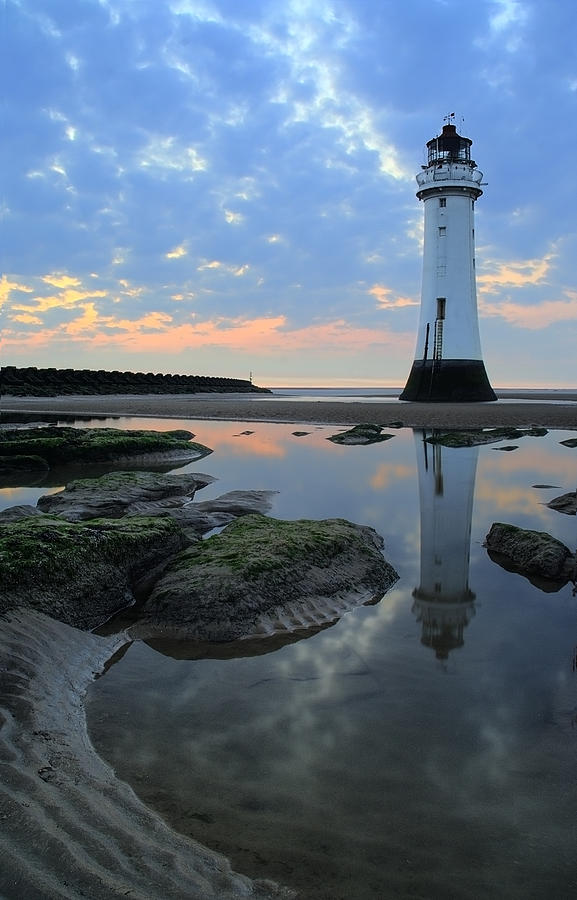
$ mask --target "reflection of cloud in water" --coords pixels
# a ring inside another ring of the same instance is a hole
[[[527,444],[519,443],[519,449],[513,454],[494,453],[491,448],[483,448],[478,465],[478,477],[516,478],[522,484],[530,487],[536,473],[541,481],[553,480],[558,484],[560,479],[572,484],[575,479],[575,457],[563,452],[563,448],[557,446],[557,439],[544,445],[537,443],[544,438],[526,439]]]
[[[515,513],[523,512],[537,516],[545,521],[550,517],[540,504],[540,499],[530,487],[525,488],[508,485],[497,486],[494,482],[486,481],[480,475],[476,492],[476,498],[478,502],[485,501],[490,503],[494,512],[506,512],[509,517]]]
[[[388,487],[391,482],[395,482],[401,479],[411,478],[414,474],[414,467],[405,464],[381,463],[370,478],[370,485],[375,490],[382,490]]]

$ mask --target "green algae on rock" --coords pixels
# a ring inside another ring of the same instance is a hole
[[[327,438],[330,442],[343,445],[366,445],[385,441],[391,439],[395,435],[387,434],[382,434],[383,426],[370,423],[361,423],[344,432],[337,433]]]
[[[135,517],[119,520],[93,519],[88,523],[74,524],[53,516],[39,515],[0,523],[0,614],[19,607],[35,609],[70,625],[83,629],[92,629],[135,600],[133,589],[136,583],[152,569],[190,544],[177,523],[168,518]]]
[[[352,607],[379,599],[399,577],[381,554],[382,539],[372,528],[356,525],[343,519],[282,521],[259,515],[249,515],[232,523],[220,533],[196,544],[175,557],[158,580],[143,607],[138,622],[130,632],[136,637],[164,634],[198,640],[225,641],[286,630],[305,629],[336,618]]]
[[[517,440],[525,436],[545,436],[548,432],[546,428],[536,427],[523,428],[507,427],[500,427],[488,429],[471,429],[434,434],[425,438],[428,443],[441,445],[452,448],[473,446],[491,443],[503,440]]]
[[[111,462],[144,457],[159,456],[185,461],[191,461],[205,456],[212,452],[210,448],[192,441],[193,434],[182,430],[170,431],[134,430],[130,431],[110,428],[77,428],[65,426],[43,426],[24,429],[7,429],[0,432],[0,456],[32,455],[42,458],[51,467],[62,464]]]

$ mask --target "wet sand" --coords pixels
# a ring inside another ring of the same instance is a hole
[[[492,403],[409,403],[390,398],[378,400],[343,399],[307,400],[278,396],[235,394],[124,395],[66,396],[43,398],[3,396],[0,406],[1,413],[61,414],[126,416],[280,422],[291,423],[319,423],[351,425],[366,421],[384,425],[393,422],[401,422],[408,427],[467,428],[509,425],[513,426],[536,425],[553,428],[577,429],[577,392],[509,392],[504,398]]]

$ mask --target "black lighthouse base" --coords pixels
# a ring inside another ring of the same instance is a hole
[[[405,387],[400,396],[399,400],[422,402],[485,402],[498,400],[489,382],[484,365],[482,360],[449,359],[429,360],[415,360]]]

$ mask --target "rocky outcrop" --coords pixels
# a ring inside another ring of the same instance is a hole
[[[137,471],[128,472],[118,471],[97,478],[73,480],[62,491],[40,497],[37,504],[43,512],[60,516],[68,521],[75,522],[101,517],[114,518],[132,514],[145,515],[163,513],[182,506],[190,501],[198,490],[215,480],[212,476],[199,474],[165,474]]]
[[[102,623],[117,611],[133,603],[139,581],[190,543],[177,523],[168,518],[133,517],[118,520],[94,519],[87,523],[71,523],[55,516],[39,515],[0,521],[0,614],[16,608],[35,609],[63,622],[80,628],[91,629]]]
[[[503,440],[517,440],[526,436],[544,436],[548,433],[547,429],[539,427],[522,428],[501,427],[488,429],[477,429],[454,431],[431,435],[425,439],[428,443],[439,444],[448,447],[467,447],[497,442]]]
[[[72,464],[95,463],[120,463],[128,461],[140,461],[187,462],[201,458],[212,452],[210,448],[192,441],[193,434],[183,430],[170,431],[124,430],[108,428],[78,428],[48,425],[41,427],[3,429],[0,433],[0,457],[32,456],[39,457],[49,467]]]
[[[202,535],[216,527],[224,526],[238,517],[253,513],[264,513],[270,510],[274,491],[232,491],[205,502],[191,502],[197,490],[216,480],[212,476],[196,473],[171,475],[146,472],[117,472],[93,479],[82,479],[71,482],[63,491],[38,498],[38,510],[58,516],[71,522],[86,521],[101,517],[116,519],[125,516],[167,516],[175,520],[188,533]],[[15,518],[34,513],[34,508],[24,506]]]
[[[494,561],[508,563],[505,567],[531,578],[535,577],[563,584],[575,577],[575,556],[563,543],[546,533],[523,529],[510,524],[494,523],[486,537],[485,545]]]
[[[568,515],[576,515],[577,511],[577,491],[573,491],[564,494],[549,501],[546,505],[550,508]]]
[[[567,447],[572,448],[577,448],[577,438],[571,438],[564,440],[560,441],[561,444]]]
[[[302,629],[319,624],[327,607],[334,620],[350,607],[378,599],[399,577],[381,555],[382,540],[373,529],[339,519],[319,521],[282,521],[254,515],[237,520],[219,534],[196,544],[177,556],[156,583],[139,616],[139,621],[130,632],[133,637],[169,636],[210,641],[230,641],[249,636]]]
[[[359,424],[344,432],[337,433],[326,438],[334,443],[344,445],[366,445],[385,441],[390,439],[395,435],[386,434],[382,434],[383,426],[369,423]]]

